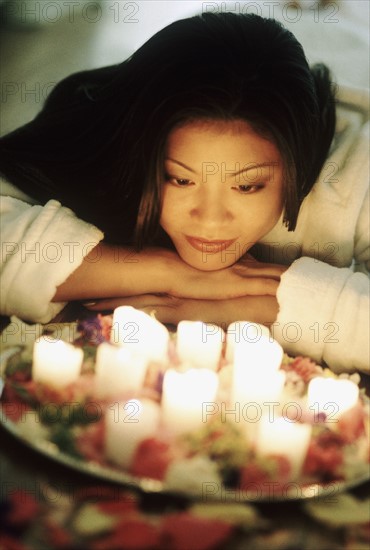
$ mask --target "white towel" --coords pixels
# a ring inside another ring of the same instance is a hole
[[[14,197],[2,196],[0,200],[1,222],[1,246],[0,271],[1,281],[0,310],[2,315],[16,315],[25,320],[45,323],[50,321],[66,304],[51,302],[58,286],[82,263],[83,259],[103,237],[103,233],[95,227],[77,218],[73,212],[53,199],[44,206],[30,205]]]

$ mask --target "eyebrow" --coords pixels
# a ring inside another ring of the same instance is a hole
[[[244,172],[248,172],[248,171],[263,167],[277,166],[280,163],[277,161],[266,161],[268,162],[256,163],[251,163],[251,166],[243,168],[235,173],[231,173],[228,175],[232,176],[236,176]],[[182,167],[186,169],[192,173],[196,174],[196,172],[185,164],[181,162],[171,158],[166,158],[165,161],[170,161],[181,166]]]
[[[170,158],[167,158],[164,160],[169,161],[170,161],[181,166],[182,167],[195,174],[197,173],[192,169],[183,163],[174,159]]]

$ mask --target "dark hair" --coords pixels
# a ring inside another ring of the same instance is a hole
[[[199,16],[176,21],[157,33],[122,64],[72,75],[58,84],[50,94],[42,111],[32,122],[0,139],[0,170],[6,178],[40,202],[54,197],[73,209],[78,216],[97,225],[105,231],[107,240],[118,243],[148,243],[159,226],[164,149],[169,132],[177,125],[193,119],[244,119],[258,132],[275,142],[284,160],[284,220],[290,230],[295,228],[300,205],[317,178],[328,152],[335,130],[335,106],[333,88],[328,69],[323,65],[317,65],[310,69],[301,46],[294,36],[277,21],[250,14],[246,15],[205,13]]]

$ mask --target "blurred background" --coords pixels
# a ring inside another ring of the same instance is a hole
[[[338,83],[359,87],[369,87],[369,0],[342,0],[318,2],[305,0],[299,2],[271,0],[234,2],[174,0],[138,0],[134,1],[114,0],[89,1],[85,0],[0,0],[0,32],[1,112],[0,133],[3,135],[32,119],[41,108],[44,101],[57,81],[74,72],[121,62],[157,31],[172,21],[206,11],[232,11],[238,13],[256,13],[265,17],[273,17],[284,23],[302,43],[310,62],[324,61],[331,67]]]

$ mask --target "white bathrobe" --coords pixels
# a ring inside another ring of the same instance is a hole
[[[339,96],[337,131],[330,154],[313,189],[303,202],[295,232],[288,232],[280,220],[275,227],[260,243],[262,257],[267,261],[291,265],[282,277],[277,294],[280,311],[276,322],[272,327],[272,333],[288,353],[308,355],[320,362],[324,361],[336,372],[360,370],[370,371],[369,328],[369,271],[370,265],[369,220],[369,97],[365,90],[340,89]],[[15,315],[26,320],[45,323],[52,319],[66,304],[51,302],[57,287],[81,264],[82,260],[104,236],[99,229],[77,218],[71,210],[52,200],[42,207],[7,182],[1,180],[1,315]]]
[[[369,293],[370,249],[369,149],[369,96],[368,91],[342,88],[339,92],[338,118],[335,139],[329,156],[314,187],[302,204],[295,232],[288,232],[280,221],[262,241],[262,259],[292,266],[283,274],[277,293],[277,297],[280,308],[276,324],[272,328],[273,334],[288,353],[309,355],[318,361],[324,361],[336,372],[358,370],[370,371],[370,316]]]

